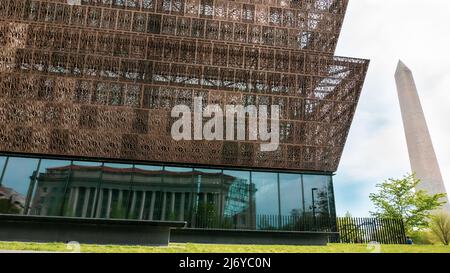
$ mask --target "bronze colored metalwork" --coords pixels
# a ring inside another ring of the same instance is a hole
[[[98,0],[82,1],[82,5],[69,5],[66,0],[2,0],[0,6],[0,151],[5,152],[55,155],[173,163],[184,163],[314,171],[336,171],[360,94],[368,65],[367,60],[333,56],[341,28],[348,0],[114,0]],[[193,96],[202,96],[206,103],[223,105],[230,104],[278,104],[281,108],[281,146],[276,152],[259,152],[260,143],[253,141],[174,141],[170,136],[172,106],[180,104],[192,105]]]

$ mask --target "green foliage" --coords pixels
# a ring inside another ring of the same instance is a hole
[[[376,212],[371,212],[372,216],[382,218],[392,218],[403,219],[407,234],[411,234],[414,230],[428,227],[428,221],[432,211],[437,209],[445,203],[439,200],[446,195],[443,194],[430,195],[422,190],[415,190],[416,186],[422,181],[416,178],[414,174],[409,174],[400,179],[389,179],[380,184],[376,185],[380,192],[370,194],[370,198],[376,208]]]
[[[126,208],[122,206],[121,206],[117,203],[113,203],[112,208],[110,214],[110,218],[117,219],[124,219],[126,216]]]
[[[63,216],[68,217],[73,217],[75,216],[73,211],[71,207],[72,206],[70,206],[66,204],[63,209]]]
[[[432,245],[436,242],[434,237],[430,230],[426,229],[424,230],[418,230],[414,231],[409,234],[409,237],[413,240],[414,244],[421,245]]]
[[[197,208],[196,212],[196,216],[195,223],[196,227],[213,228],[220,227],[220,221],[215,205],[212,203],[200,203]]]
[[[173,212],[170,212],[168,216],[167,220],[172,221],[177,221],[179,217],[177,213]]]
[[[208,203],[204,204],[202,203],[198,205],[197,211],[197,215],[201,216],[203,218],[209,219],[213,219],[217,217],[217,212],[215,204],[211,203]]]
[[[449,245],[450,243],[450,216],[449,214],[444,212],[440,212],[431,216],[430,226],[430,230],[431,232],[439,242],[445,245]]]

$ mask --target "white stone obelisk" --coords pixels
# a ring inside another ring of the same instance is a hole
[[[417,189],[426,191],[430,194],[446,193],[446,191],[436,155],[434,149],[416,87],[412,72],[402,61],[399,61],[395,76],[402,117],[407,143],[411,167],[412,170],[422,182],[418,185]],[[442,209],[450,213],[450,205],[447,198],[444,200],[448,203]]]

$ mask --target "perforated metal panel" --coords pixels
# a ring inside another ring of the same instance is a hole
[[[368,65],[368,60],[355,59],[333,56],[348,0],[309,0],[305,1],[271,0],[226,1],[222,0],[162,0],[82,1],[82,5],[69,5],[66,1],[2,0],[0,6],[0,151],[11,152],[150,161],[317,171],[336,171],[362,87]],[[194,96],[203,96],[205,103],[224,105],[231,104],[275,104],[281,106],[281,146],[275,152],[261,152],[259,141],[174,141],[169,133],[173,120],[169,115],[173,106],[180,104],[192,105]]]

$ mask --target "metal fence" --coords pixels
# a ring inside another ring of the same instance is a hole
[[[296,231],[337,232],[338,234],[334,235],[330,235],[329,241],[333,243],[361,243],[378,242],[382,244],[402,244],[406,243],[406,236],[403,221],[399,219],[371,218],[339,217],[317,216],[290,216],[268,215],[257,215],[252,218],[238,215],[230,217],[206,217],[202,215],[194,215],[189,223],[190,228],[213,229],[255,230],[268,231]]]
[[[375,218],[364,218],[338,217],[336,220],[339,234],[339,238],[334,238],[334,242],[347,243],[361,243],[378,242],[384,244],[406,244],[406,235],[403,220],[401,219]]]

